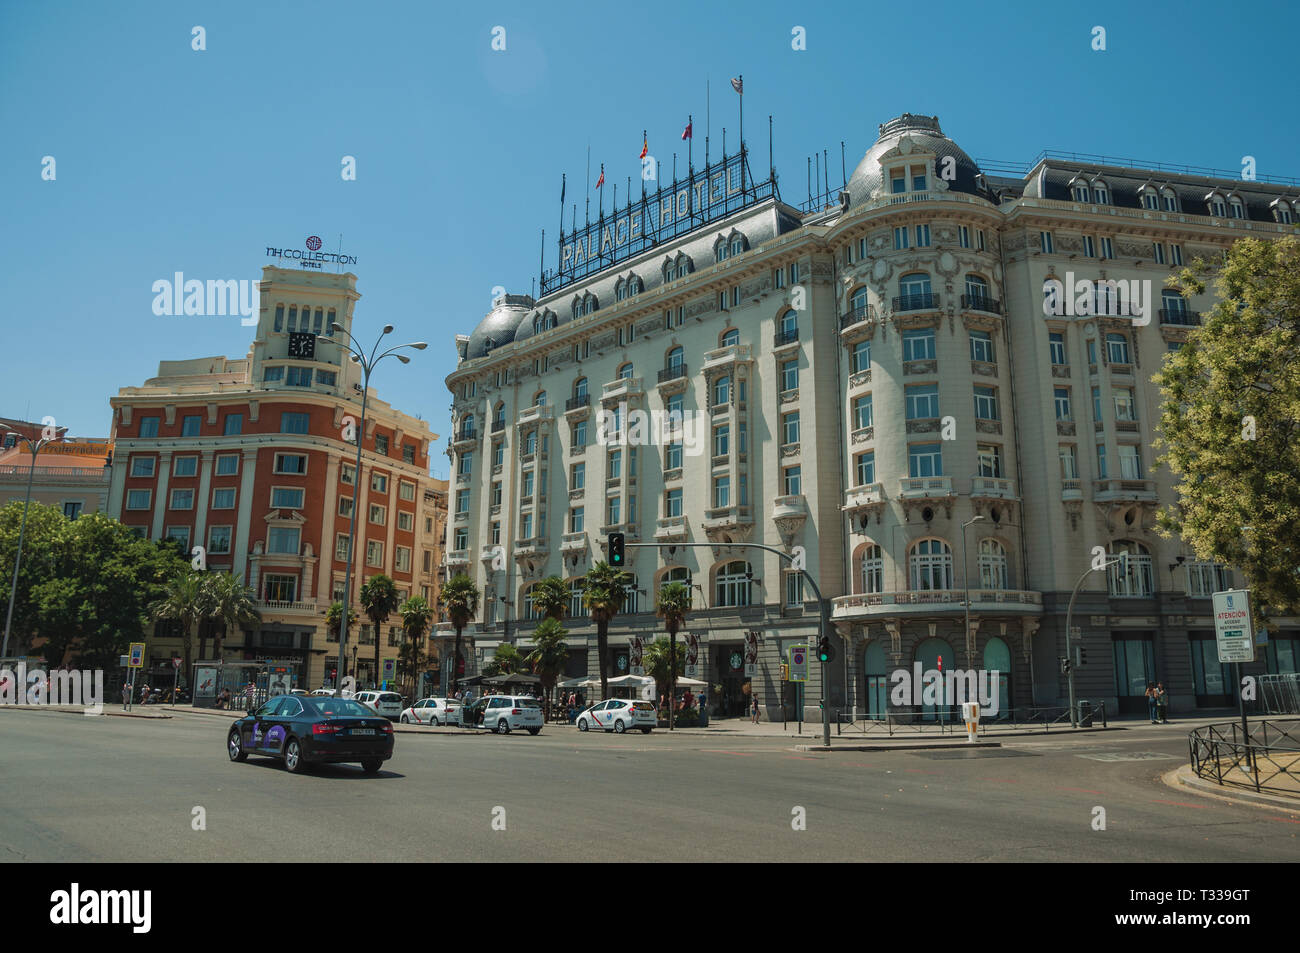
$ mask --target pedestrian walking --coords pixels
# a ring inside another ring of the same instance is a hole
[[[760,720],[760,706],[756,694],[752,694],[751,697],[752,701],[751,708],[751,723],[758,724]]]
[[[129,681],[124,681],[122,687],[122,702],[123,706],[129,705],[130,695],[130,686]]]
[[[1148,711],[1151,724],[1157,724],[1158,698],[1155,685],[1152,683],[1148,683],[1145,693],[1148,705]]]
[[[1161,723],[1167,724],[1168,698],[1168,694],[1164,688],[1162,682],[1156,683],[1156,693],[1157,707]]]

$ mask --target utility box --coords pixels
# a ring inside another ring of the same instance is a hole
[[[968,743],[972,743],[977,740],[978,728],[980,717],[980,706],[978,702],[962,702],[961,706],[963,719],[965,722],[968,734]]]

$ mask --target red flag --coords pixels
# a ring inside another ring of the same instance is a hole
[[[688,122],[682,134],[681,139],[685,140],[693,138],[692,131],[692,123]]]
[[[603,164],[602,162],[600,174],[597,182],[595,186],[598,189],[602,187],[605,179]]]
[[[640,153],[639,159],[644,159],[648,154],[648,138],[645,138],[643,142],[643,148]]]

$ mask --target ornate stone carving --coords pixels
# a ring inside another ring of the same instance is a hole
[[[1057,421],[1056,426],[1057,432],[1059,436],[1076,436],[1076,424],[1072,421]]]
[[[930,418],[926,419],[908,421],[906,425],[906,430],[908,434],[938,432],[941,428],[941,418]]]
[[[933,374],[937,373],[937,361],[931,360],[904,361],[903,368],[904,375],[925,374]]]
[[[1002,434],[1002,425],[1001,421],[995,420],[976,419],[975,423],[977,432],[991,434]]]
[[[872,372],[871,369],[854,373],[849,376],[849,386],[854,387],[863,386],[872,382]]]
[[[1021,621],[1023,645],[1023,653],[1026,664],[1031,663],[1032,657],[1032,641],[1034,636],[1041,627],[1041,620],[1031,617],[1022,617]]]

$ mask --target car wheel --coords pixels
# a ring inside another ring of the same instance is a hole
[[[541,728],[528,728],[530,735],[536,736],[541,730]]]
[[[431,725],[435,727],[439,727],[442,723],[435,717],[431,721]]]
[[[382,763],[382,759],[369,759],[361,761],[362,770],[368,774],[375,774],[380,770]]]
[[[497,731],[500,734],[509,734],[511,730],[508,722],[506,719],[502,719],[498,722]]]
[[[408,724],[410,723],[407,715],[403,714],[400,718],[400,723],[404,724]]]
[[[585,732],[589,730],[589,726],[587,720],[584,718],[578,720],[578,727],[580,731]]]
[[[625,723],[620,719],[615,722],[614,727],[614,731],[617,733],[624,733],[626,729]]]
[[[297,739],[291,737],[286,743],[283,753],[285,767],[291,773],[302,773],[306,767],[306,763],[302,756],[301,748]]]
[[[228,753],[231,761],[240,762],[247,761],[248,753],[241,750],[240,736],[238,730],[233,730],[229,733],[228,742]]]

